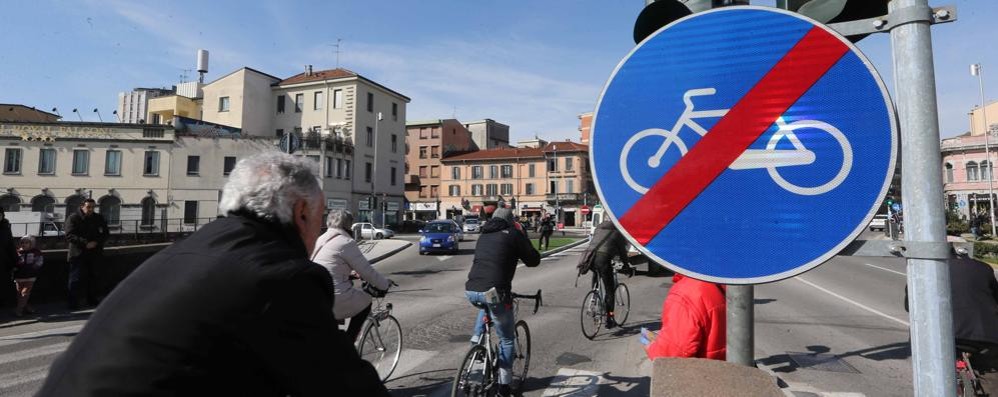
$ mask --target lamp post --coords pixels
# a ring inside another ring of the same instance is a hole
[[[378,133],[379,123],[382,119],[382,113],[377,111],[373,135],[374,145],[374,162],[372,171],[371,186],[371,195],[373,199],[372,201],[377,201],[376,188],[378,157]],[[383,199],[380,207],[382,207],[381,213],[382,221],[381,227],[385,227],[385,213]],[[375,207],[372,206],[371,210],[374,211]],[[373,221],[373,215],[372,217],[372,223]]]
[[[971,64],[971,74],[978,77],[979,82],[980,102],[980,110],[981,108],[985,140],[985,150],[987,161],[988,184],[989,194],[988,198],[989,208],[989,213],[993,238],[998,235],[996,232],[994,204],[993,199],[993,164],[990,157],[990,129],[987,120],[983,86],[983,78],[980,64]]]

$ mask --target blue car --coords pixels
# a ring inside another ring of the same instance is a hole
[[[420,232],[421,236],[419,246],[420,254],[425,254],[429,252],[448,252],[453,254],[459,251],[460,230],[453,222],[449,221],[435,221],[427,223]]]

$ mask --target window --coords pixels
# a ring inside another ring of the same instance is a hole
[[[535,177],[535,164],[529,164],[528,169],[528,176],[531,177]]]
[[[5,150],[4,169],[4,174],[21,174],[21,148],[8,148]]]
[[[504,184],[500,184],[500,194],[505,196],[509,196],[512,195],[512,190],[513,185],[508,183]]]
[[[558,171],[558,167],[557,160],[555,159],[548,159],[547,164],[548,169],[547,167],[548,172],[554,172]]]
[[[431,188],[431,197],[439,197],[439,186],[437,185],[431,185],[430,190]]]
[[[155,219],[155,207],[156,201],[151,197],[145,197],[141,202],[141,226],[153,226]]]
[[[276,129],[275,134],[278,137],[283,137],[284,135],[284,130],[282,129]]]
[[[55,173],[56,149],[46,148],[48,149],[41,149],[39,159],[38,174],[48,174],[50,175]]]
[[[513,170],[513,169],[512,165],[505,165],[501,166],[501,177],[504,178],[512,178]]]
[[[460,196],[460,185],[450,185],[449,188],[449,196],[454,197]]]
[[[198,208],[198,201],[184,201],[184,207],[183,224],[197,224]]]
[[[74,150],[73,152],[72,175],[84,175],[88,174],[89,168],[89,151],[84,149],[85,150]]]
[[[152,124],[161,124],[161,118],[160,114],[153,114],[152,117]]]
[[[343,104],[343,94],[342,89],[337,89],[333,91],[333,108],[336,109],[342,108]]]
[[[351,160],[344,160],[344,167],[343,171],[344,175],[344,179],[348,179],[347,180],[351,179]]]
[[[460,167],[452,167],[452,179],[455,180],[460,180],[461,178],[461,171]]]
[[[472,166],[472,179],[482,179],[483,177],[483,170],[482,166]]]
[[[317,91],[315,92],[314,93],[314,103],[313,108],[314,110],[318,110],[322,109],[323,105],[323,100],[324,100],[322,91]]]
[[[564,160],[564,167],[565,171],[573,171],[573,167],[574,161],[573,163],[574,158],[565,158]]]
[[[391,152],[393,153],[397,153],[397,142],[398,142],[396,134],[392,134],[391,137]]]
[[[392,104],[392,108],[391,112],[393,121],[397,121],[398,119],[398,104],[394,102]]]
[[[336,164],[335,175],[337,179],[341,179],[343,176],[343,160],[341,159],[336,159]]]
[[[373,172],[373,164],[370,162],[366,162],[365,165],[365,182],[372,182]]]
[[[574,193],[574,180],[569,179],[569,180],[566,181],[566,193]]]
[[[949,163],[945,163],[945,179],[946,183],[953,183],[954,181],[954,176],[953,165]]]
[[[190,156],[190,154],[187,158],[187,176],[198,176],[199,174],[200,156]]]
[[[304,99],[304,94],[296,94],[295,97],[295,111],[296,113],[300,113],[302,111]]]
[[[419,196],[421,198],[427,198],[429,193],[428,186],[422,186],[420,187]]]
[[[31,200],[31,212],[39,212],[54,213],[54,208],[55,200],[53,197],[45,195],[38,195]]]
[[[373,130],[371,127],[367,127],[366,130],[366,136],[367,140],[366,141],[366,145],[369,147],[373,147],[374,143],[374,135]]]
[[[66,198],[65,201],[66,206],[65,209],[66,213],[64,219],[68,218],[70,216],[74,213],[78,212],[81,206],[85,199],[82,195],[78,194],[74,194]],[[7,211],[10,211],[9,207]]]
[[[285,96],[284,94],[280,94],[277,98],[277,113],[284,113],[285,111]]]
[[[8,194],[6,195],[0,196],[0,208],[2,208],[7,212],[18,212],[20,209],[20,199],[14,195]],[[67,207],[68,214],[72,214],[69,211],[69,207]],[[79,208],[78,204],[75,208]]]
[[[390,184],[391,186],[395,186],[396,184],[396,167],[391,167],[390,170],[391,171],[390,176]]]
[[[557,194],[557,181],[552,180],[552,181],[549,182],[549,194]]]
[[[986,160],[981,162],[979,167],[980,169],[980,179],[985,181],[988,180],[993,180],[993,166]]]
[[[105,160],[105,167],[104,174],[108,176],[116,176],[120,175],[121,171],[121,166],[122,152],[118,150],[107,150]]]
[[[483,192],[482,185],[480,184],[475,184],[473,185],[472,186],[472,191],[471,195],[474,196],[481,196]]]
[[[486,187],[486,195],[489,196],[494,196],[498,194],[497,184],[487,184]]]
[[[157,176],[159,171],[159,151],[146,151],[144,155],[143,175],[148,176]]]
[[[438,127],[434,127],[432,128],[431,129],[431,138],[439,138],[440,134],[440,128]]]
[[[420,166],[419,169],[419,176],[422,178],[426,178],[427,176],[427,166]]]
[[[230,102],[229,97],[225,96],[226,97],[219,97],[218,106],[218,111],[221,112],[228,112],[230,108]]]
[[[430,151],[431,158],[438,158],[440,157],[439,150],[439,146],[431,146]]]
[[[428,132],[427,128],[423,127],[421,128],[420,129],[419,137],[420,139],[424,139],[428,138]]]
[[[334,162],[332,157],[326,157],[325,167],[325,171],[324,174],[326,178],[332,178],[334,173]]]
[[[223,175],[225,176],[229,175],[234,168],[236,164],[236,156],[225,156],[223,160]]]
[[[120,214],[121,200],[114,196],[105,196],[98,201],[100,214],[105,218],[106,223],[109,225],[120,225]]]
[[[427,157],[427,147],[425,146],[420,146],[419,149],[419,158],[422,159],[426,159]]]
[[[978,168],[976,162],[970,162],[966,164],[967,181],[978,181]]]
[[[368,112],[373,112],[374,106],[374,97],[373,93],[368,92],[367,95],[367,104],[366,108]]]
[[[525,194],[528,195],[533,195],[534,193],[534,184],[532,183],[526,183],[525,186]]]
[[[495,179],[499,178],[499,167],[496,165],[493,165],[489,166],[489,178],[491,179]]]
[[[430,169],[430,177],[433,178],[439,178],[439,166],[431,166]]]

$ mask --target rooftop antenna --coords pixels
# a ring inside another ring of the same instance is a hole
[[[180,83],[186,83],[189,77],[189,75],[192,70],[193,69],[182,69],[182,73],[180,76]]]
[[[452,119],[456,119],[456,106],[453,106],[452,109]]]
[[[209,55],[209,51],[200,48],[197,52],[197,71],[199,74],[199,78],[198,82],[202,84],[204,83],[204,76],[208,71]]]
[[[338,69],[340,66],[340,48],[342,39],[341,38],[337,38],[337,40],[335,44],[329,44],[330,46],[335,47],[334,52],[336,56],[336,68]]]

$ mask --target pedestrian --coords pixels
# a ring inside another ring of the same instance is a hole
[[[346,333],[351,341],[355,340],[361,331],[361,327],[371,310],[371,295],[360,289],[354,287],[351,275],[356,274],[364,281],[370,284],[378,291],[386,291],[392,282],[373,268],[360,250],[350,230],[353,220],[352,214],[345,210],[331,210],[327,218],[327,231],[317,238],[310,260],[326,268],[332,278],[335,298],[333,311],[337,320],[350,319]]]
[[[723,286],[690,278],[677,273],[673,278],[673,284],[663,304],[661,326],[660,332],[646,348],[647,356],[652,360],[658,357],[690,357],[726,360],[726,310],[725,291]]]
[[[95,200],[88,198],[81,204],[80,209],[67,218],[65,233],[69,248],[68,253],[69,271],[67,307],[71,310],[76,310],[80,308],[79,300],[83,294],[88,306],[98,306],[102,297],[102,276],[101,262],[104,244],[108,238],[109,232],[106,222],[102,215],[95,213],[96,204]]]
[[[603,222],[599,224],[586,250],[583,254],[578,265],[579,275],[584,274],[590,270],[594,270],[593,278],[599,277],[603,282],[605,289],[603,299],[605,307],[607,329],[614,329],[617,325],[614,316],[616,285],[613,275],[614,269],[613,260],[616,256],[624,265],[629,272],[629,262],[628,251],[629,243],[623,235],[617,229],[610,219],[606,218]]]
[[[322,227],[325,200],[320,186],[306,158],[270,151],[241,159],[229,175],[218,206],[222,217],[207,224],[186,239],[177,242],[146,260],[113,290],[68,347],[52,365],[38,396],[145,395],[296,396],[389,396],[373,366],[362,360],[333,317],[333,286],[328,271],[307,260]]]
[[[538,249],[542,251],[547,250],[550,242],[550,238],[553,233],[554,229],[554,222],[550,214],[546,214],[541,221],[540,230],[540,236],[538,240]]]
[[[17,292],[17,302],[14,314],[17,317],[21,317],[25,314],[34,314],[35,312],[29,304],[28,304],[33,285],[41,270],[44,259],[41,251],[36,248],[36,240],[32,235],[22,236],[19,242],[17,252],[17,260],[14,267],[13,276]]]
[[[16,250],[10,222],[6,219],[4,207],[0,207],[0,274],[4,275],[0,283],[0,306],[3,306],[15,296],[15,291],[12,290],[13,283],[11,283],[9,277],[16,262]]]

